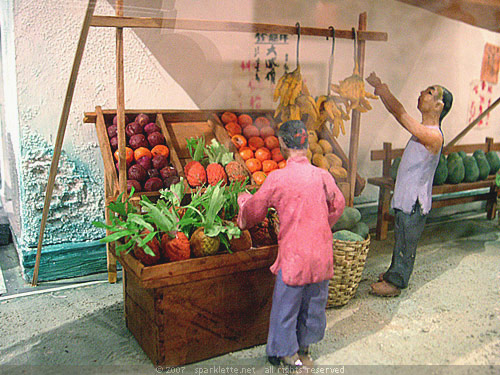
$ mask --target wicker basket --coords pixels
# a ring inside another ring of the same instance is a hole
[[[327,308],[332,307],[337,307],[345,305],[356,293],[361,278],[369,248],[370,240],[369,234],[365,241],[351,241],[333,240],[334,271],[334,275],[331,279],[329,285]]]

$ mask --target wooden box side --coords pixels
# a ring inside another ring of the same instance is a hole
[[[112,123],[113,118],[116,114],[116,110],[103,110],[99,107],[96,107],[96,112],[85,112],[84,122],[89,123],[95,122],[96,130],[104,164],[105,174],[107,182],[113,188],[110,192],[111,196],[111,200],[115,200],[119,193],[118,180],[118,174],[115,165],[115,160],[108,136],[107,129],[107,125]],[[129,120],[134,119],[138,114],[142,113],[147,114],[151,122],[156,123],[165,138],[166,144],[170,152],[170,164],[176,169],[180,176],[183,176],[183,172],[177,151],[172,144],[172,140],[165,125],[164,116],[165,111],[153,110],[126,110],[125,114]],[[137,205],[142,195],[146,195],[153,200],[159,196],[158,191],[152,192],[137,192],[131,197],[131,201]],[[202,116],[206,117],[207,113]]]
[[[125,275],[124,280],[125,284],[124,289],[124,297],[126,325],[146,354],[151,359],[153,363],[158,364],[161,357],[159,341],[159,334],[160,330],[156,322],[157,321],[155,307],[154,291],[145,289],[140,286],[136,277],[129,271],[124,269]]]
[[[234,351],[266,343],[274,282],[274,276],[266,266],[243,272],[217,276],[154,289],[155,321],[149,321],[148,307],[142,308],[141,303],[150,305],[149,299],[136,299],[144,290],[137,284],[133,284],[135,298],[129,290],[131,286],[127,287],[126,306],[135,313],[130,316],[127,310],[127,324],[145,352],[156,365],[177,366],[195,362]],[[141,311],[144,315],[140,316]]]
[[[123,267],[133,274],[137,278],[139,285],[143,288],[158,288],[196,281],[197,280],[216,277],[249,271],[260,268],[269,268],[273,263],[276,258],[278,249],[277,245],[272,245],[234,253],[232,254],[226,253],[210,256],[198,258],[193,258],[181,261],[160,264],[146,267],[130,254],[123,254],[118,258]]]

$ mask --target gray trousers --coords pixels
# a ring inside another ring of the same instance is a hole
[[[411,214],[407,214],[398,209],[395,209],[395,230],[394,228],[395,240],[391,264],[383,279],[402,289],[406,288],[413,270],[415,260],[417,245],[425,226],[427,215],[422,215],[420,204],[417,202],[414,206]]]
[[[285,284],[282,279],[281,271],[278,272],[274,288],[267,345],[266,350],[267,355],[277,357],[290,356],[298,352],[299,347],[303,348],[308,346],[321,340],[324,336],[326,325],[326,314],[325,310],[328,296],[328,286],[329,280],[302,286],[290,286]]]

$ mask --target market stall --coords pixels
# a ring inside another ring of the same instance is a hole
[[[116,259],[123,265],[125,312],[127,325],[150,358],[157,364],[181,365],[265,342],[274,276],[268,271],[277,253],[275,226],[271,218],[252,235],[252,246],[236,250],[228,237],[215,245],[210,253],[192,251],[183,258],[153,254],[154,236],[182,232],[181,228],[169,226],[168,215],[176,215],[174,222],[180,221],[191,208],[204,216],[208,212],[217,214],[214,221],[228,233],[235,228],[230,218],[221,222],[222,205],[216,209],[203,204],[203,194],[217,194],[224,189],[222,182],[195,184],[190,178],[193,170],[188,168],[194,162],[200,162],[204,152],[210,157],[213,144],[226,155],[231,154],[233,164],[248,183],[247,189],[258,188],[255,171],[265,173],[265,169],[254,170],[244,158],[223,114],[230,113],[238,119],[245,114],[253,124],[259,119],[268,119],[258,130],[269,128],[273,137],[281,122],[294,115],[289,110],[288,117],[278,117],[273,110],[217,110],[181,111],[124,109],[123,27],[186,29],[231,32],[269,32],[349,39],[355,42],[355,67],[353,77],[363,76],[366,41],[386,41],[388,34],[366,31],[367,20],[366,13],[360,14],[358,30],[341,30],[249,23],[123,17],[123,2],[116,1],[116,16],[92,16],[95,1],[90,0],[77,55],[81,57],[88,27],[114,27],[117,31],[117,109],[98,108],[85,114],[84,122],[95,124],[105,169],[106,227],[108,235],[108,276],[110,282],[116,282]],[[349,205],[353,206],[353,198],[363,190],[364,180],[357,173],[357,149],[359,140],[360,114],[368,108],[354,105],[355,98],[346,104],[351,115],[351,137],[348,157],[335,140],[336,134],[323,118],[313,130],[322,151],[311,150],[312,163],[328,155],[339,164],[325,166],[336,178]],[[62,117],[55,153],[47,190],[46,205],[50,203],[50,195],[67,118]],[[142,167],[148,174],[131,174],[131,167],[160,161],[162,155],[161,165],[149,169]],[[186,194],[174,204],[160,191],[165,189],[175,193],[182,189]],[[159,219],[153,215],[158,210],[155,201],[168,206]],[[186,222],[199,229],[207,224],[206,220],[194,225],[194,215]],[[135,225],[127,238],[123,225],[131,218],[130,225]],[[70,95],[78,69],[76,60],[69,91]],[[221,162],[227,174],[225,184],[233,183],[226,164]],[[341,95],[348,82],[346,78],[337,87]],[[140,124],[139,130],[129,129],[130,122]],[[345,174],[335,175],[331,168],[344,170]],[[304,85],[301,95],[311,96]],[[324,102],[334,103],[328,94]],[[156,247],[164,249],[163,239]],[[41,239],[45,222],[42,218]],[[366,94],[360,87],[359,95]],[[193,208],[196,199],[200,205]],[[133,212],[126,207],[136,207]],[[244,142],[251,142],[251,135]],[[301,120],[302,112],[296,112]],[[354,85],[359,88],[358,78]],[[118,237],[119,227],[123,234]],[[37,272],[35,266],[34,285]],[[45,221],[47,214],[44,206]]]

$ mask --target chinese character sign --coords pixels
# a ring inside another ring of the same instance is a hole
[[[471,83],[470,102],[468,109],[468,123],[470,123],[474,120],[491,105],[492,101],[492,85],[484,81],[474,81]],[[487,126],[489,121],[490,114],[488,114],[475,126],[478,128],[483,128]]]
[[[288,54],[286,50],[289,40],[289,36],[285,34],[261,33],[254,34],[254,44],[250,52],[250,56],[239,63],[236,79],[238,83],[233,85],[233,91],[238,101],[238,104],[241,109],[268,109],[272,107],[272,95],[278,76],[277,69],[288,71]]]
[[[493,84],[497,84],[498,80],[498,75],[500,63],[500,47],[492,45],[493,44],[486,43],[484,50],[481,71],[481,80]]]

